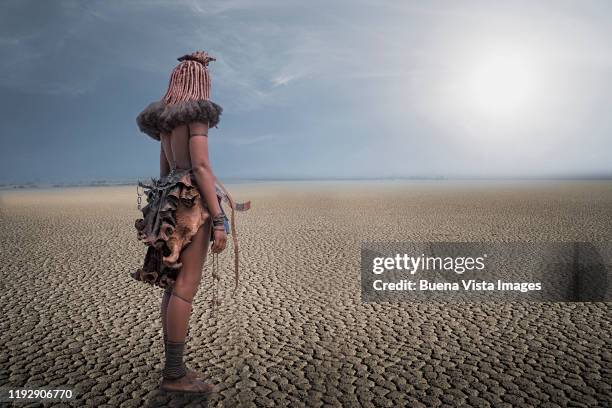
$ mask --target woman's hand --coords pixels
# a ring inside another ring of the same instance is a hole
[[[218,253],[222,252],[225,248],[226,247],[227,235],[224,229],[214,229],[213,238],[213,244],[211,248],[211,252],[214,253]]]

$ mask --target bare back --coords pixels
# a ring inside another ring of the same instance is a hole
[[[169,133],[161,133],[160,137],[164,152],[170,168],[185,169],[191,168],[191,162],[189,150],[189,133],[187,125],[183,125],[174,129],[171,134]]]
[[[207,134],[208,130],[207,124],[195,122],[188,125],[182,125],[177,127],[170,133],[161,133],[160,137],[163,149],[170,168],[185,169],[191,168],[195,165],[204,163],[208,164],[208,154],[203,155],[204,151],[198,150],[191,152],[190,143],[190,139],[191,135],[198,135]]]

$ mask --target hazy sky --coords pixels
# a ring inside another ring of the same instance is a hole
[[[248,177],[470,176],[612,174],[612,1],[463,1],[459,2],[234,0],[214,1],[4,1],[0,5],[0,134],[2,138],[0,182],[57,182],[158,175],[159,143],[138,131],[134,117],[150,102],[162,97],[177,57],[201,48],[218,58],[210,65],[213,81],[213,99],[225,108],[218,128],[210,131],[211,160],[219,178]]]

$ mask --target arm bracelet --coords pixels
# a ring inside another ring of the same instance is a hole
[[[220,225],[223,226],[224,226],[225,222],[225,217],[223,213],[220,213],[212,218],[212,222],[215,227]]]

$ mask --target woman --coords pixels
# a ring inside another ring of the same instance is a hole
[[[163,378],[160,386],[161,390],[201,393],[214,392],[215,386],[203,381],[203,376],[187,367],[183,361],[184,349],[193,300],[197,292],[210,241],[214,242],[211,248],[213,256],[225,250],[227,237],[227,219],[221,206],[221,198],[226,198],[235,210],[235,205],[222,185],[219,189],[208,158],[208,129],[217,125],[223,108],[210,100],[211,82],[207,67],[209,62],[216,60],[204,51],[200,51],[178,58],[180,62],[173,70],[166,93],[160,101],[152,103],[138,115],[137,122],[140,130],[160,142],[160,178],[149,185],[139,183],[146,191],[148,204],[142,210],[144,217],[136,221],[138,236],[148,247],[143,268],[131,275],[136,279],[164,288],[161,309],[165,348],[165,365],[162,372]],[[232,216],[232,231],[235,246],[236,240]]]

